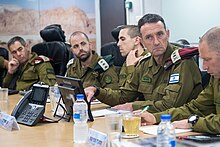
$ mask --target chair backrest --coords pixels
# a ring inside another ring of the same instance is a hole
[[[32,48],[32,52],[34,52],[38,54],[38,55],[42,55],[46,56],[50,58],[52,62],[51,63],[54,69],[56,75],[60,75],[64,76],[66,72],[66,66],[68,62],[71,57],[71,53],[64,42],[56,41],[50,41],[52,42],[47,42],[39,43],[33,46]]]
[[[65,33],[62,29],[62,28],[60,24],[52,24],[47,26],[42,30],[40,31],[40,35],[44,41],[49,42],[54,41],[58,41],[65,42],[65,37],[64,33]]]
[[[122,57],[120,53],[120,51],[118,47],[116,42],[112,42],[104,44],[101,48],[101,56],[105,56],[110,54],[111,55],[114,57],[114,65],[117,66],[121,67],[123,64],[125,60],[125,57]]]
[[[4,59],[8,60],[9,58],[9,53],[7,49],[0,47],[0,57],[1,55]],[[7,72],[7,69],[0,68],[0,88],[2,85],[2,83],[5,76]]]

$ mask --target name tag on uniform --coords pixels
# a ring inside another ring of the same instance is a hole
[[[179,73],[177,74],[172,74],[170,77],[169,83],[178,83],[179,81]]]

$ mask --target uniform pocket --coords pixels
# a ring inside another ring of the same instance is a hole
[[[165,92],[167,90],[178,93],[181,87],[181,85],[174,85],[176,86],[172,85],[169,85],[165,88],[164,86]]]
[[[144,83],[145,84],[140,84],[138,88],[138,91],[142,93],[151,94],[153,91],[153,85],[148,84]]]
[[[161,95],[165,95],[165,89],[167,86],[167,84],[160,84],[160,86],[158,86],[155,90],[155,92]]]
[[[166,93],[170,96],[168,97],[176,98],[178,95],[181,88],[181,85],[177,85],[177,83],[175,86],[171,84],[172,85],[168,85],[165,89],[165,93]]]

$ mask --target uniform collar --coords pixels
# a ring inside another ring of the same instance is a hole
[[[165,62],[171,55],[174,50],[170,44],[169,42],[168,45],[166,49],[166,51],[163,58],[162,63],[162,67],[165,63]],[[149,62],[149,66],[147,67],[151,67],[156,64],[156,62],[153,57],[152,55]]]
[[[95,54],[92,54],[92,59],[90,65],[88,67],[92,69],[94,69],[97,63],[97,62],[100,58],[98,54],[97,53],[93,53]]]
[[[100,58],[97,53],[93,53],[95,54],[92,53],[92,58],[90,65],[87,67],[93,69],[96,65],[97,64],[97,60]],[[77,58],[73,59],[75,60],[72,66],[73,66],[73,68],[77,66],[78,65],[80,65],[82,67],[80,60]]]
[[[29,64],[33,65],[36,64],[32,61],[38,56],[36,53],[33,52],[31,53],[32,55],[30,59],[29,58],[26,64],[25,65]]]
[[[142,56],[146,55],[146,54],[149,52],[145,49],[141,55]]]

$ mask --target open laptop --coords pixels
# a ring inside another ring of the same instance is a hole
[[[60,91],[63,102],[65,106],[66,111],[69,118],[70,119],[73,113],[73,104],[76,99],[76,95],[79,94],[84,94],[84,99],[88,106],[88,117],[89,121],[93,121],[94,120],[91,112],[91,103],[87,101],[86,95],[85,95],[83,86],[81,80],[76,78],[67,77],[56,75],[56,79],[58,86],[58,87]]]

